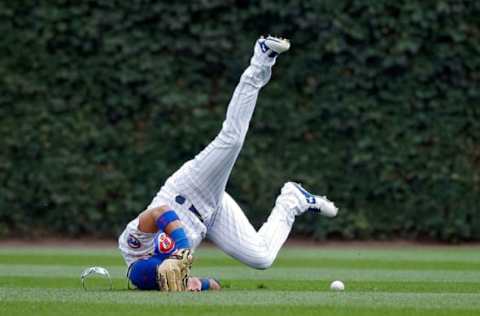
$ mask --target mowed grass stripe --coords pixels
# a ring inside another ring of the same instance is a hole
[[[370,316],[374,315],[391,316],[449,316],[453,314],[457,316],[470,316],[477,315],[477,311],[458,309],[453,310],[447,309],[433,309],[403,308],[396,306],[383,307],[335,306],[302,306],[294,305],[254,306],[244,305],[230,306],[208,305],[193,305],[178,306],[162,305],[161,307],[153,305],[141,306],[135,305],[104,303],[93,304],[50,302],[1,302],[0,311],[5,315],[46,315],[50,316],[57,315],[63,316],[66,314],[80,316],[100,315],[105,316],[130,316],[149,315],[202,316],[234,316],[257,315],[267,316],[296,315],[308,316],[312,315],[339,316]]]
[[[331,306],[336,305],[362,307],[379,307],[400,306],[404,308],[439,309],[451,309],[476,310],[480,309],[480,296],[476,294],[454,293],[394,293],[372,292],[328,292],[306,291],[302,292],[294,291],[230,291],[203,293],[169,293],[130,291],[117,291],[91,292],[79,290],[63,289],[2,288],[1,288],[0,289],[0,302],[69,302],[94,304],[103,303],[151,305],[163,305],[184,306],[188,305],[233,306],[272,306],[279,305],[302,306]]]
[[[415,247],[373,248],[360,246],[355,248],[345,247],[341,246],[337,248],[323,248],[320,246],[315,248],[301,247],[283,248],[280,253],[280,257],[297,258],[324,258],[347,259],[362,259],[381,260],[394,261],[398,260],[427,261],[441,261],[445,262],[449,261],[476,262],[480,262],[480,246],[441,246],[437,247],[421,246]]]
[[[231,267],[219,266],[217,267],[193,267],[191,274],[201,276],[210,276],[222,279],[276,280],[323,280],[340,279],[346,281],[376,281],[380,280],[389,281],[394,281],[453,282],[480,283],[480,271],[418,270],[406,270],[364,269],[320,268],[286,268],[276,267],[266,270],[257,270],[246,267]],[[84,267],[64,266],[58,265],[54,266],[46,265],[2,265],[0,267],[0,277],[5,276],[58,277],[79,277]],[[105,266],[113,277],[124,277],[126,272],[126,268]]]
[[[377,269],[400,270],[408,269],[423,270],[461,270],[480,271],[480,262],[456,261],[427,261],[379,259],[368,259],[364,258],[348,259],[322,258],[295,258],[279,257],[274,263],[274,267],[298,267],[315,268],[330,267],[343,268],[366,269]],[[97,255],[93,256],[86,255],[68,255],[24,254],[2,254],[0,257],[0,264],[9,265],[29,264],[33,262],[37,265],[54,265],[58,264],[70,266],[91,266],[95,265],[106,266],[124,266],[125,264],[120,255],[114,256],[101,256]],[[226,256],[215,257],[205,256],[200,252],[195,258],[194,266],[200,267],[219,266],[245,266],[242,263]]]
[[[287,247],[282,249],[279,254],[279,259],[334,259],[338,260],[349,259],[355,260],[360,259],[390,261],[426,261],[449,262],[473,262],[480,263],[480,246],[452,246],[426,247],[420,246],[416,247],[388,248],[349,247],[341,246],[337,248],[319,246],[315,248],[311,247]],[[43,255],[53,257],[57,255],[62,256],[81,256],[96,257],[94,256],[121,258],[116,245],[113,243],[111,248],[98,248],[94,247],[90,248],[83,247],[79,248],[72,247],[68,248],[62,247],[22,247],[18,248],[4,247],[0,248],[0,257],[22,255],[30,256]],[[202,246],[196,250],[196,254],[201,257],[213,259],[218,258],[230,258],[217,248],[210,246]]]
[[[14,248],[8,246],[0,248],[0,256],[17,255],[30,255],[34,256],[39,255],[46,255],[50,256],[63,255],[94,256],[103,256],[119,257],[120,253],[116,245],[112,244],[110,248],[109,246],[98,248],[100,247],[77,247],[73,246],[69,247],[45,247],[41,246],[37,247],[25,246],[21,246]]]
[[[20,255],[0,255],[0,264],[6,265],[9,264],[13,265],[34,263],[37,265],[56,265],[60,264],[66,266],[92,266],[96,265],[121,266],[125,266],[125,263],[120,255],[114,256],[100,256],[98,255],[90,256],[86,254],[82,255],[72,255],[58,254],[53,256],[46,254],[22,254]]]
[[[347,286],[347,292],[395,292],[418,293],[480,293],[480,287],[477,283],[454,282],[400,282],[378,281],[348,281]],[[224,279],[220,281],[226,291],[237,290],[264,290],[283,291],[287,289],[290,291],[321,291],[325,292],[329,291],[330,280],[303,281],[291,280],[261,280],[235,279]],[[78,289],[82,287],[79,278],[59,278],[37,277],[26,277],[10,276],[10,277],[0,277],[0,287],[29,288],[61,288]],[[127,290],[127,283],[125,278],[113,278],[113,288],[116,290]]]

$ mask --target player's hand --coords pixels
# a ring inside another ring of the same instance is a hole
[[[192,252],[190,249],[180,249],[165,260],[157,267],[157,281],[159,285],[159,289],[162,291],[171,291],[169,292],[184,291],[187,289],[187,284],[190,273],[192,262],[193,261]]]

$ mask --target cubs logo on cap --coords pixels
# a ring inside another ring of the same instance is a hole
[[[160,253],[167,254],[174,249],[175,245],[175,244],[174,240],[164,233],[160,233],[157,240],[157,248]]]
[[[136,237],[131,234],[129,234],[127,240],[127,242],[128,246],[134,249],[137,249],[141,247],[141,243]]]

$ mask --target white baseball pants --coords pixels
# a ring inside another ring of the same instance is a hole
[[[254,110],[260,89],[267,84],[271,76],[271,65],[254,64],[248,67],[244,72],[229,104],[226,117],[222,129],[216,138],[201,152],[192,160],[184,164],[175,174],[171,176],[152,202],[151,207],[167,202],[177,210],[194,247],[198,244],[206,231],[206,236],[215,244],[226,253],[244,263],[254,268],[263,269],[270,267],[290,232],[295,217],[287,201],[281,196],[277,199],[276,204],[267,220],[259,231],[255,230],[237,203],[225,191],[226,185],[233,167],[243,145]],[[188,211],[188,203],[193,203],[204,221],[200,221]],[[180,194],[186,197],[189,202],[175,207],[175,194]]]

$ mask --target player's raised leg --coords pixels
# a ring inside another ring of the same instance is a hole
[[[289,182],[284,185],[272,211],[266,222],[262,226],[257,233],[239,206],[229,195],[225,193],[222,202],[222,207],[217,213],[214,221],[206,236],[226,253],[244,263],[254,268],[263,269],[270,267],[274,261],[280,249],[289,235],[296,216],[307,212],[315,212],[327,217],[334,217],[337,213],[337,209],[334,204],[325,197],[317,196],[310,193],[297,183]]]
[[[260,89],[267,84],[271,76],[271,67],[275,64],[277,55],[289,49],[290,43],[286,40],[269,36],[265,38],[261,37],[255,44],[253,57],[251,59],[249,67],[244,71],[229,103],[225,121],[221,130],[217,137],[200,153],[191,161],[186,164],[173,176],[177,184],[183,182],[179,189],[185,192],[184,187],[189,185],[184,179],[188,179],[202,196],[202,201],[212,208],[216,208],[220,202],[232,169],[240,151],[247,133],[250,121],[253,114]]]

